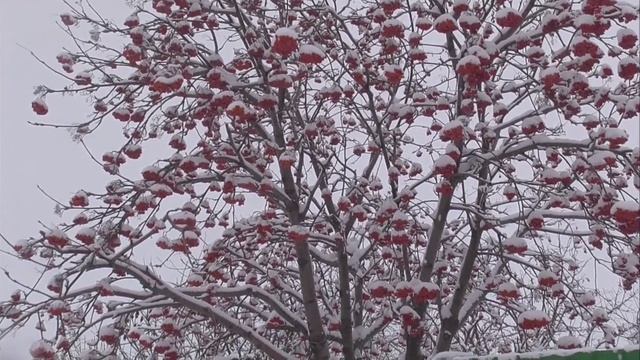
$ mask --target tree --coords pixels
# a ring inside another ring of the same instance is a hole
[[[12,243],[16,255],[41,267],[47,288],[26,285],[1,306],[5,334],[37,317],[54,326],[30,349],[35,359],[51,359],[63,352],[72,357],[142,359],[154,352],[164,359],[202,359],[223,355],[246,359],[274,358],[417,359],[446,350],[518,352],[539,348],[611,346],[637,335],[637,283],[640,276],[640,206],[638,202],[640,148],[635,144],[640,104],[637,21],[638,8],[615,0],[570,0],[378,2],[154,0],[140,2],[123,22],[105,19],[86,1],[71,5],[60,21],[77,46],[56,57],[63,70],[50,67],[71,83],[60,89],[40,86],[31,107],[40,116],[49,112],[45,97],[74,93],[90,101],[95,111],[80,125],[44,124],[73,128],[75,138],[84,143],[107,127],[121,126],[123,138],[112,139],[113,150],[95,158],[112,178],[105,190],[83,189],[58,204],[64,220],[55,228],[43,228],[38,236]],[[614,275],[622,283],[607,292],[588,282],[592,271]]]

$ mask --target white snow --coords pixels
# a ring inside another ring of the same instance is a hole
[[[445,154],[440,157],[436,160],[434,164],[434,168],[444,168],[448,166],[456,166],[456,163],[454,159],[450,156]]]
[[[576,28],[580,28],[584,26],[592,26],[596,25],[597,21],[596,17],[592,15],[587,14],[583,14],[581,15],[580,15],[574,19],[573,24]]]
[[[600,308],[596,308],[594,309],[593,309],[591,317],[592,321],[608,321],[609,317],[605,309]]]
[[[544,121],[538,116],[534,116],[526,118],[522,122],[522,128],[537,128]]]
[[[119,335],[118,331],[113,327],[111,326],[105,326],[99,329],[98,335],[100,338],[107,337],[118,337]]]
[[[312,55],[316,55],[322,58],[324,58],[324,53],[321,49],[314,45],[306,44],[300,46],[299,51],[300,54]]]
[[[165,85],[171,85],[179,82],[183,80],[183,78],[181,74],[177,74],[173,75],[165,73],[155,78],[155,82]]]
[[[456,119],[445,124],[441,130],[440,129],[440,133],[442,133],[464,127],[463,123],[460,120]]]
[[[435,21],[434,20],[434,25],[436,26],[438,25],[449,21],[455,24],[457,22],[456,21],[453,17],[453,16],[447,13],[444,13],[437,17]]]
[[[414,293],[418,293],[422,290],[424,289],[430,292],[440,292],[440,289],[438,285],[434,283],[430,282],[423,282],[416,278],[413,278],[410,283],[412,286]]]
[[[577,354],[584,353],[586,357],[595,352],[605,350],[596,350],[592,348],[580,348],[582,349],[560,350],[552,350],[536,351],[524,353],[516,353],[494,354],[483,356],[474,356],[473,354],[460,352],[442,352],[431,357],[429,360],[465,360],[472,357],[476,360],[513,360],[517,359],[526,360],[531,359],[531,360],[544,358],[553,356],[562,357],[574,356]],[[620,350],[628,352],[633,351],[637,351],[637,345],[631,345],[629,346],[618,348]]]
[[[556,281],[558,280],[558,276],[552,272],[548,270],[543,270],[539,272],[538,277],[539,281],[541,279],[552,279]]]
[[[30,347],[29,351],[34,360],[46,360],[53,359],[56,353],[53,346],[41,339],[33,343]]]
[[[611,208],[611,214],[614,214],[619,210],[627,212],[633,212],[637,213],[640,212],[640,203],[639,205],[636,201],[632,201],[629,200],[625,201],[619,201],[615,202],[613,206]]]
[[[459,6],[467,6],[468,8],[468,0],[454,0],[453,4],[453,8],[455,8]]]
[[[610,161],[615,158],[615,154],[610,151],[602,150],[598,150],[600,151],[595,151],[587,160],[588,163],[594,167],[599,168],[597,167],[602,167],[606,166],[608,161]]]
[[[473,65],[480,66],[480,61],[478,57],[474,55],[467,55],[460,59],[457,65],[457,70],[464,66],[466,66],[470,64]]]
[[[446,146],[445,151],[446,154],[449,154],[450,157],[451,155],[458,156],[460,155],[460,151],[456,145],[452,143],[450,143]]]
[[[515,9],[507,7],[503,7],[495,13],[495,15],[496,19],[500,19],[505,18],[512,14],[516,14],[519,15],[519,14]]]
[[[386,73],[393,73],[402,72],[402,68],[400,65],[396,64],[385,64],[383,68],[383,71]]]
[[[618,43],[622,42],[623,41],[625,37],[629,36],[637,38],[637,34],[632,30],[628,28],[621,28],[617,31],[616,35]]]
[[[50,312],[61,311],[68,311],[69,307],[67,303],[62,300],[58,299],[49,303],[48,309]]]
[[[606,140],[613,139],[625,139],[625,142],[629,136],[625,129],[619,128],[604,128],[602,134],[603,138],[608,139]]]
[[[498,286],[497,291],[498,293],[505,292],[517,292],[518,290],[515,284],[514,284],[510,282],[503,282]]]
[[[78,230],[76,234],[78,235],[75,235],[79,238],[91,239],[95,238],[97,234],[96,230],[90,227],[83,227]]]
[[[638,66],[639,60],[638,62],[638,58],[630,57],[626,57],[619,60],[618,70],[626,66],[630,65],[634,65]]]
[[[568,335],[560,337],[557,341],[557,345],[559,349],[565,349],[578,348],[582,346],[581,342],[577,337],[569,335]]]
[[[391,18],[386,20],[382,23],[382,27],[385,28],[397,28],[404,29],[404,25],[399,19],[395,18]]]
[[[518,317],[518,324],[522,324],[525,320],[541,320],[550,321],[550,319],[547,314],[539,310],[529,310],[522,312]]]
[[[467,26],[471,26],[475,25],[477,26],[481,24],[480,20],[475,16],[471,14],[465,13],[459,16],[459,23],[462,25]]]
[[[279,28],[275,33],[276,38],[277,37],[289,37],[293,39],[297,39],[298,38],[298,34],[294,29],[286,27],[287,28],[283,27],[284,28]]]
[[[394,291],[393,287],[390,285],[388,281],[380,280],[376,280],[374,281],[373,281],[368,284],[368,288],[370,291],[376,289],[382,288],[388,290],[386,291],[392,292]]]
[[[416,21],[416,26],[420,28],[423,27],[429,27],[432,25],[432,21],[428,18],[424,17],[419,17]]]

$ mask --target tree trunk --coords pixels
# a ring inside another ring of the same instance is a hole
[[[440,200],[437,211],[435,220],[431,232],[428,245],[424,256],[424,260],[419,275],[420,281],[430,281],[432,273],[440,246],[441,240],[452,198],[452,196],[445,196]],[[406,359],[414,359],[419,360],[423,359],[423,355],[420,346],[423,337],[407,337],[407,344]],[[426,308],[426,304],[421,304],[414,308],[419,315],[423,318]],[[453,181],[452,186],[455,190],[457,183]]]
[[[310,351],[314,360],[324,360],[329,359],[330,354],[316,295],[313,266],[308,243],[305,241],[295,243],[295,248],[304,306],[309,335]],[[288,210],[288,215],[291,225],[298,225],[301,221],[300,216],[299,199],[295,181],[291,169],[286,166],[280,166],[280,172],[285,192],[291,201]],[[276,142],[281,148],[285,148],[285,143],[284,134],[281,121],[283,118],[283,112],[285,108],[285,90],[279,89],[279,105],[277,115],[272,122]]]
[[[320,360],[324,360],[329,359],[329,348],[324,330],[316,296],[315,285],[313,277],[313,268],[310,255],[308,243],[304,242],[298,242],[295,246],[299,273],[307,324],[308,324],[310,349],[313,359]]]

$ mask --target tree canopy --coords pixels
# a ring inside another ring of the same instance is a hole
[[[157,0],[136,2],[129,16],[107,20],[87,0],[69,3],[59,22],[77,48],[63,50],[49,66],[64,79],[63,87],[40,86],[31,106],[38,116],[59,110],[46,104],[51,96],[73,94],[89,100],[94,110],[82,124],[41,124],[73,129],[75,139],[86,145],[106,127],[118,126],[123,136],[109,139],[113,151],[92,155],[111,179],[104,188],[84,188],[57,203],[63,220],[28,239],[11,241],[15,255],[40,267],[46,280],[43,284],[22,284],[10,274],[17,292],[0,303],[0,337],[36,319],[44,337],[30,348],[33,359],[147,359],[152,354],[162,359],[419,359],[444,351],[469,351],[479,354],[553,348],[604,347],[637,340],[638,284],[640,277],[640,150],[637,137],[640,106],[640,64],[638,58],[638,7],[618,0],[343,1],[301,0]],[[589,280],[594,270],[618,282],[606,290]]]

